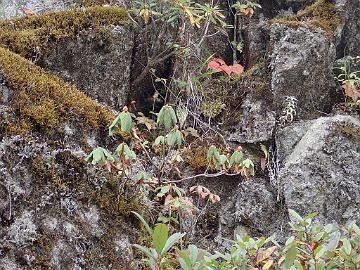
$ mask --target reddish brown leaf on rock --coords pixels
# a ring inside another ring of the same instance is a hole
[[[242,65],[238,64],[233,64],[235,65],[229,66],[231,70],[231,72],[236,74],[239,75],[244,72],[244,67]]]
[[[219,68],[223,71],[228,75],[229,75],[233,72],[232,71],[231,67],[225,64],[226,65],[221,65]]]
[[[221,64],[215,60],[211,61],[208,63],[208,69],[215,71],[222,71],[220,68]]]

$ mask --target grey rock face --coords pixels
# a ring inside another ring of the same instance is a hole
[[[38,62],[39,65],[58,75],[66,81],[73,84],[93,98],[115,109],[118,109],[125,105],[130,88],[130,76],[132,59],[133,39],[134,35],[130,25],[124,25],[120,26],[113,26],[108,29],[102,29],[109,32],[109,36],[100,34],[90,29],[84,30],[76,37],[64,40],[51,45],[50,51]]]
[[[316,31],[301,27],[297,29],[292,29],[284,25],[274,24],[271,30],[271,41],[273,48],[273,52],[271,57],[272,77],[271,81],[274,98],[278,111],[282,111],[284,98],[288,96],[297,98],[298,102],[298,113],[299,117],[311,115],[315,110],[325,111],[331,103],[331,97],[334,93],[335,89],[335,85],[332,73],[332,64],[335,59],[335,47],[330,41],[325,38],[324,34],[320,29]]]
[[[360,56],[360,45],[359,47],[360,39],[360,21],[359,17],[360,11],[360,2],[356,0],[337,0],[337,6],[340,16],[342,22],[340,27],[341,31],[340,30],[341,41],[338,48],[339,54],[349,55],[354,56]]]
[[[251,231],[253,235],[258,234],[269,235],[280,230],[281,226],[284,221],[284,216],[281,209],[281,204],[277,202],[276,195],[266,182],[266,180],[258,178],[259,179],[252,179],[238,185],[235,207],[235,224],[247,227],[249,231]]]
[[[327,222],[338,221],[336,222],[344,223],[349,220],[360,221],[360,121],[350,116],[339,116],[324,118],[320,118],[312,122],[302,137],[297,143],[290,155],[287,156],[283,167],[280,171],[279,178],[282,183],[286,205],[289,208],[295,209],[302,214],[313,212],[318,212],[321,220]],[[294,138],[294,141],[298,140],[298,135],[293,136],[292,129],[287,130],[291,132],[283,131],[288,135],[287,138]]]
[[[267,42],[267,34],[266,25],[263,15],[258,19],[250,19],[249,23],[246,24],[243,30],[244,32],[244,40],[246,45],[246,67],[250,68],[264,59],[266,50]]]
[[[84,163],[85,154],[77,149],[55,149],[39,138],[25,139],[19,137],[5,138],[0,142],[0,179],[3,186],[0,191],[0,216],[1,220],[0,231],[0,250],[2,254],[2,258],[0,262],[12,269],[35,269],[37,265],[45,264],[53,269],[113,269],[121,266],[125,269],[137,269],[133,259],[130,241],[135,234],[127,235],[132,229],[131,225],[126,222],[122,216],[99,207],[100,203],[95,203],[93,195],[105,199],[104,195],[109,185],[106,173]],[[23,265],[15,265],[21,259]],[[107,256],[114,256],[111,260]]]
[[[275,113],[268,106],[266,102],[260,99],[256,100],[252,98],[246,98],[242,104],[240,109],[241,111],[241,115],[239,127],[229,135],[229,140],[242,143],[251,143],[262,142],[267,141],[271,139],[276,124]]]

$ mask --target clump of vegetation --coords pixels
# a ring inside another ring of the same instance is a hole
[[[127,22],[128,18],[127,12],[123,8],[115,7],[108,7],[94,6],[83,10],[72,10],[46,14],[38,16],[32,16],[16,19],[0,21],[0,46],[7,48],[16,53],[24,57],[32,57],[32,56],[46,53],[48,42],[75,36],[83,29],[90,28],[100,31],[102,27],[112,25],[121,25]]]
[[[288,26],[293,28],[297,28],[306,26],[312,28],[320,28],[324,31],[327,38],[331,38],[339,25],[340,19],[337,14],[335,4],[328,3],[324,0],[319,0],[312,5],[308,6],[303,10],[299,11],[296,15],[288,17],[282,18],[276,18],[269,21],[270,25],[278,23],[279,24],[284,24]]]
[[[109,127],[109,136],[120,130],[127,133],[132,137],[128,144],[123,142],[119,144],[114,152],[99,147],[93,150],[87,158],[87,162],[105,167],[108,171],[116,173],[117,177],[116,189],[117,201],[119,201],[124,188],[127,184],[131,185],[135,183],[141,186],[151,189],[153,196],[149,196],[158,203],[161,210],[158,221],[171,224],[181,228],[181,221],[184,215],[190,215],[198,209],[193,205],[192,200],[180,186],[183,182],[202,177],[217,177],[223,175],[233,176],[238,175],[246,177],[254,176],[254,163],[238,148],[230,154],[223,154],[214,144],[205,150],[205,157],[201,157],[204,169],[202,173],[196,175],[184,176],[182,170],[185,162],[182,154],[187,155],[185,159],[196,160],[195,156],[189,156],[189,150],[185,149],[187,143],[185,139],[189,134],[189,130],[179,128],[186,120],[180,110],[174,110],[172,106],[164,105],[157,115],[156,122],[145,121],[145,116],[134,118],[126,106]],[[220,198],[205,187],[190,189],[190,193],[197,189],[202,199],[206,198],[215,204]],[[152,136],[145,136],[147,133],[138,132],[137,128],[144,127],[143,123],[148,123],[147,130],[151,132]]]
[[[145,255],[145,263],[153,270],[165,270],[164,263],[170,261],[176,266],[172,269],[193,270],[261,269],[265,270],[274,269],[291,269],[295,270],[314,269],[360,269],[360,229],[354,222],[343,228],[331,224],[324,226],[314,224],[315,213],[303,218],[294,211],[289,209],[291,220],[290,224],[293,234],[283,245],[275,241],[274,237],[254,239],[247,235],[237,236],[235,241],[229,241],[230,247],[223,253],[218,252],[212,253],[199,248],[195,245],[190,245],[186,248],[178,248],[180,240],[184,237],[185,233],[174,233],[169,238],[169,228],[163,224],[158,224],[153,231],[142,217],[135,213],[143,223],[152,239],[150,247],[139,245],[133,245]]]
[[[345,103],[349,106],[353,106],[360,107],[360,76],[357,74],[360,74],[360,70],[354,70],[354,67],[360,65],[360,56],[354,57],[349,56],[344,62],[343,66],[335,69],[340,71],[340,73],[336,78],[339,83],[340,83],[343,90],[346,98]]]

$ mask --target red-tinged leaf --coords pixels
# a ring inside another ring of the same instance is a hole
[[[213,60],[217,62],[221,65],[226,65],[225,61],[224,60],[220,58],[216,58],[216,59]]]
[[[235,65],[229,66],[229,67],[232,73],[234,73],[238,75],[239,75],[244,72],[244,67],[242,65],[238,64],[233,64]]]
[[[34,12],[30,9],[26,7],[21,7],[21,11],[22,11],[24,15],[29,16],[33,16],[34,14]]]
[[[168,194],[165,198],[165,205],[169,203],[167,202],[170,202],[173,198],[171,194]]]
[[[226,65],[222,65],[218,68],[221,68],[219,69],[223,71],[228,75],[230,75],[232,72],[231,67],[225,64]]]
[[[208,69],[215,71],[222,71],[222,69],[220,69],[221,64],[214,60],[212,62],[211,60],[208,64]]]

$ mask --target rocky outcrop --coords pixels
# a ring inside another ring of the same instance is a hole
[[[350,116],[339,115],[334,117],[320,118],[308,123],[295,124],[293,128],[288,128],[282,131],[278,137],[279,144],[287,147],[290,153],[286,157],[280,170],[279,177],[283,189],[286,206],[295,209],[303,214],[317,211],[321,220],[327,222],[336,221],[342,223],[351,220],[360,221],[360,180],[359,176],[360,170],[360,121]],[[286,141],[293,141],[292,146]],[[302,132],[295,132],[297,128]]]
[[[42,67],[52,72],[68,82],[75,85],[93,98],[115,109],[119,109],[124,106],[130,91],[130,69],[132,62],[132,55],[134,36],[131,25],[127,21],[127,15],[124,9],[116,7],[93,7],[83,11],[66,11],[55,13],[50,13],[37,17],[28,17],[21,19],[16,19],[13,23],[4,21],[0,27],[0,44],[25,57],[32,60]]]
[[[86,164],[85,157],[97,145],[108,145],[104,131],[116,115],[112,112],[54,75],[48,73],[20,56],[0,47],[1,90],[0,95],[1,142],[0,147],[0,233],[1,237],[0,246],[1,254],[0,265],[6,269],[115,269],[121,267],[125,269],[136,269],[136,264],[133,259],[130,244],[137,237],[136,224],[129,214],[133,210],[141,212],[146,208],[137,190],[126,186],[120,192],[117,181],[106,171]]]
[[[115,109],[120,109],[126,104],[130,88],[130,69],[132,62],[132,54],[134,37],[130,25],[122,26],[111,26],[100,30],[86,29],[80,31],[78,35],[49,45],[47,53],[39,59],[38,64],[48,70],[54,73],[68,82],[73,84],[93,98]]]
[[[271,35],[273,50],[271,58],[272,76],[272,90],[275,102],[280,113],[284,108],[283,103],[286,97],[295,97],[298,101],[298,114],[301,118],[308,117],[313,112],[317,110],[322,111],[328,111],[331,107],[331,98],[334,96],[336,87],[333,79],[332,64],[334,62],[336,53],[335,46],[325,36],[321,30],[313,30],[303,27],[295,29],[285,25],[276,24],[272,26]]]

